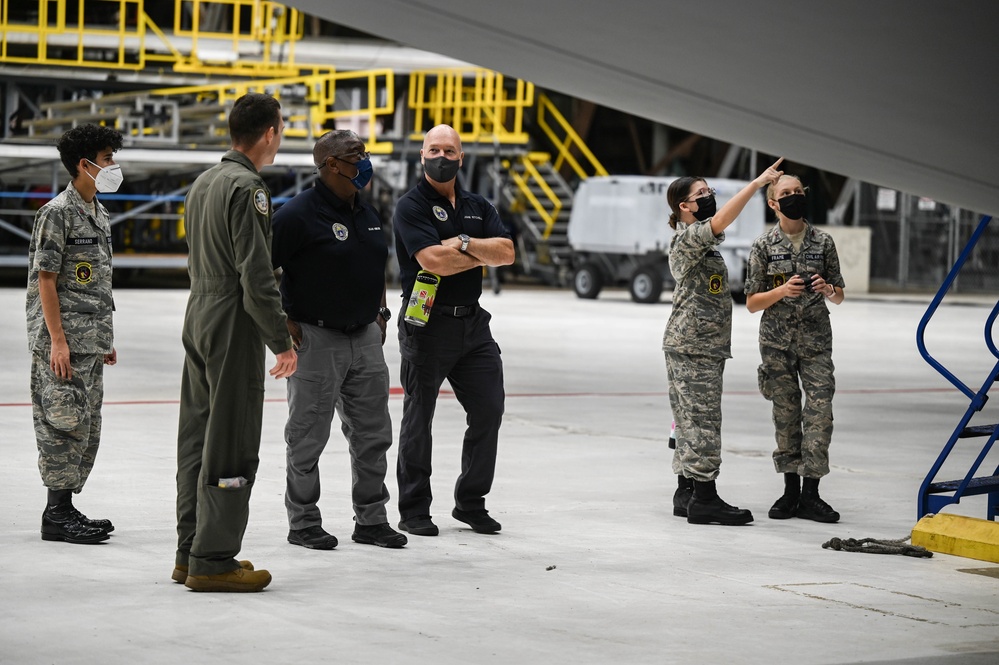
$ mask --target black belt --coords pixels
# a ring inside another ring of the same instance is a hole
[[[478,311],[479,307],[478,305],[459,306],[454,306],[435,304],[432,308],[432,313],[441,313],[453,317],[460,318],[472,315]]]
[[[326,321],[304,318],[297,318],[292,320],[294,320],[300,323],[304,323],[327,329],[334,330],[346,334],[352,333],[365,328],[370,324],[351,324],[345,327],[341,326],[335,326]]]

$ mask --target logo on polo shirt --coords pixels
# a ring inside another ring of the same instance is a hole
[[[349,233],[347,227],[340,223],[334,223],[332,226],[332,230],[335,237],[340,241],[345,241],[348,237]]]
[[[434,205],[433,208],[433,212],[436,218],[441,222],[445,222],[448,218],[448,214],[446,210],[439,206]]]

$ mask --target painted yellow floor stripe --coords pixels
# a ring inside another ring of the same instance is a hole
[[[919,545],[932,551],[985,561],[999,563],[999,522],[956,515],[943,514],[931,515],[921,518],[913,528],[911,541],[913,545]]]

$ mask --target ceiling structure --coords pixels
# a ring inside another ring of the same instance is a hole
[[[827,170],[980,212],[999,213],[999,123],[995,122],[999,91],[998,2],[987,0],[947,3],[936,0],[839,0],[832,2],[713,0],[680,3],[673,0],[506,0],[497,3],[478,0],[385,0],[363,3],[352,0],[292,0],[288,3],[310,14],[404,44],[490,68],[544,87],[669,125]]]

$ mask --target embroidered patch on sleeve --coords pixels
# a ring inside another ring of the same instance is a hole
[[[269,200],[266,192],[262,189],[256,189],[253,194],[253,203],[258,212],[262,214],[267,214],[269,209]]]

